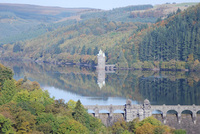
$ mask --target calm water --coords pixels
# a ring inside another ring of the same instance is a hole
[[[180,72],[162,72],[144,71],[122,70],[118,70],[114,72],[110,72],[102,71],[98,72],[94,69],[90,68],[86,68],[78,66],[61,66],[45,64],[27,63],[19,62],[1,61],[4,65],[9,67],[15,72],[14,78],[17,80],[25,76],[29,79],[33,81],[38,81],[43,89],[48,90],[51,96],[53,96],[57,99],[63,99],[67,102],[71,99],[77,101],[79,98],[84,105],[110,105],[110,104],[114,105],[125,104],[127,98],[131,99],[133,103],[142,103],[145,98],[149,99],[152,104],[166,104],[170,105],[174,104],[189,105],[195,104],[200,106],[200,74],[196,73]]]

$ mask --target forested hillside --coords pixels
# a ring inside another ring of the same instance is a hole
[[[96,60],[96,55],[101,48],[106,52],[106,56],[108,57],[107,61],[110,63],[114,63],[118,62],[118,58],[122,60],[125,59],[121,47],[122,46],[121,42],[126,40],[129,36],[133,34],[141,24],[127,23],[108,21],[105,19],[95,19],[82,22],[78,22],[75,24],[69,26],[63,27],[32,40],[29,40],[25,42],[17,42],[13,44],[6,44],[2,46],[1,57],[9,58],[14,59],[26,58],[28,60],[33,60],[39,62],[63,63],[79,63],[94,64]],[[130,46],[130,50],[128,50],[126,55],[128,56],[128,52],[130,53],[129,56],[131,56],[132,51],[132,47]],[[126,61],[126,67],[128,67],[128,63]]]
[[[130,22],[155,22],[156,18],[157,17],[153,17],[149,18],[148,17],[140,19],[141,18],[134,18],[130,17],[130,13],[134,11],[143,11],[153,8],[153,6],[151,5],[139,5],[135,6],[130,6],[118,8],[112,9],[114,10],[104,11],[90,13],[86,13],[81,15],[81,19],[85,19],[100,18],[105,18],[109,20],[109,21],[113,21]]]
[[[21,40],[29,39],[34,38],[43,34],[50,30],[52,30],[52,28],[57,28],[56,26],[60,24],[58,23],[55,27],[53,26],[56,25],[51,23],[53,23],[62,21],[64,19],[73,19],[69,17],[77,16],[76,18],[74,17],[73,20],[79,19],[78,14],[79,12],[88,11],[92,10],[88,8],[68,8],[50,7],[46,7],[33,5],[13,4],[4,4],[0,3],[0,44],[8,43],[12,43]]]
[[[0,82],[1,82],[0,89],[0,122],[1,126],[0,129],[0,133],[10,133],[8,134],[14,133],[45,134],[54,133],[58,133],[62,134],[67,133],[105,133],[109,131],[104,127],[100,120],[93,117],[89,115],[80,102],[81,101],[75,102],[72,100],[67,103],[64,102],[64,100],[55,100],[48,95],[50,94],[46,91],[43,91],[38,83],[34,81],[34,82],[29,81],[26,77],[17,81],[15,81],[12,77],[13,74],[11,70],[7,68],[0,64],[0,75],[1,73]]]
[[[169,14],[174,12],[178,9],[179,9],[183,10],[188,8],[188,6],[194,5],[197,3],[187,3],[177,4],[175,3],[171,4],[167,3],[167,4],[158,5],[154,6],[150,5],[135,5],[124,7],[119,8],[115,8],[111,10],[107,11],[91,12],[80,15],[81,19],[102,18],[106,18],[110,21],[114,21],[129,22],[143,22],[147,23],[149,22],[154,23],[159,18],[164,18]]]
[[[22,34],[24,39],[31,33],[35,38],[24,41],[17,41],[11,44],[2,44],[0,47],[1,57],[2,59],[17,60],[30,60],[38,62],[46,62],[58,64],[79,64],[96,65],[96,55],[101,48],[104,51],[107,58],[106,61],[109,64],[115,64],[117,68],[154,69],[177,70],[200,70],[200,66],[199,62],[200,52],[199,46],[200,42],[199,35],[199,5],[190,7],[186,10],[182,11],[178,8],[184,9],[187,8],[189,4],[166,4],[162,6],[152,7],[151,5],[135,6],[114,9],[109,11],[103,11],[92,13],[82,12],[81,18],[84,20],[78,21],[77,20],[65,21],[49,25],[38,25],[41,27],[31,30],[26,34]],[[156,23],[127,22],[123,19],[125,22],[111,18],[118,18],[129,12],[129,18],[137,18],[144,19],[153,17],[157,19]],[[166,17],[166,14],[159,15],[159,13],[170,9],[172,10],[177,9],[177,11],[169,14]],[[156,12],[153,16],[149,16],[152,10]],[[137,16],[133,15],[137,12]],[[93,15],[93,19],[89,18]],[[41,35],[38,37],[35,35]]]
[[[34,5],[12,4],[0,4],[0,45],[7,43],[13,43],[19,41],[23,41],[28,39],[32,39],[42,35],[49,31],[52,31],[60,27],[70,25],[73,21],[73,25],[76,21],[82,21],[96,18],[107,19],[108,21],[123,22],[145,22],[145,23],[149,22],[153,23],[160,17],[166,17],[166,15],[175,11],[179,8],[183,10],[187,8],[191,5],[195,5],[195,3],[174,4],[166,4],[154,6],[150,5],[139,5],[116,8],[111,10],[106,10],[86,8],[70,8],[48,7],[38,6]]]
[[[175,14],[171,14],[168,18],[157,23],[150,29],[144,37],[142,41],[139,45],[139,59],[142,61],[167,61],[174,62],[174,64],[179,61],[182,65],[184,61],[190,64],[199,64],[200,56],[200,4],[196,5],[198,6],[193,6],[182,12],[179,9]],[[181,63],[182,60],[183,62]]]
[[[199,6],[189,8],[189,9],[185,11],[180,13],[181,12],[177,11],[176,15],[174,15],[165,20],[160,22],[156,25],[154,26],[152,31],[148,32],[148,33],[140,44],[140,60],[144,61],[147,60],[157,60],[168,61],[172,59],[184,61],[187,61],[188,56],[193,53],[194,59],[200,59],[200,5],[197,5]]]

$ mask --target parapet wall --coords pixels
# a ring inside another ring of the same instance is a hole
[[[101,119],[103,123],[107,126],[110,126],[115,122],[119,120],[124,120],[128,122],[134,120],[132,119],[138,118],[141,120],[145,119],[147,117],[152,116],[152,115],[165,124],[166,124],[177,129],[187,129],[187,131],[191,133],[200,132],[200,106],[192,105],[163,105],[150,105],[150,102],[147,100],[144,101],[144,104],[140,105],[139,104],[133,105],[132,105],[130,100],[129,99],[125,105],[91,105],[87,106],[85,105],[84,107],[92,112],[91,114],[95,117]],[[104,113],[99,112],[104,110]],[[195,131],[192,129],[194,127]],[[155,113],[159,113],[160,114],[155,114]]]

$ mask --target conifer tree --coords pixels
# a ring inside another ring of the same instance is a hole
[[[83,124],[86,122],[85,116],[85,112],[86,112],[80,101],[81,100],[78,100],[75,107],[74,116],[74,118],[77,122],[78,121]]]
[[[0,97],[0,105],[7,103],[11,101],[16,92],[16,86],[13,79],[9,80],[6,80],[3,85],[2,92],[1,90],[2,95]]]

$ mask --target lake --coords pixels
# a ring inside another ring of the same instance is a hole
[[[49,91],[50,95],[56,99],[63,99],[67,102],[71,99],[75,101],[79,100],[85,105],[111,105],[124,105],[127,99],[131,99],[132,103],[139,104],[143,103],[146,98],[150,101],[152,105],[164,104],[169,105],[190,105],[194,104],[196,105],[200,105],[200,73],[194,72],[176,72],[168,71],[156,72],[152,71],[130,70],[116,70],[112,72],[110,71],[98,71],[94,68],[84,67],[81,66],[63,65],[39,64],[31,62],[24,62],[4,61],[0,62],[14,71],[14,77],[17,81],[25,76],[32,81],[36,81],[39,82],[42,88]]]

